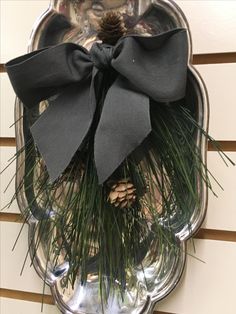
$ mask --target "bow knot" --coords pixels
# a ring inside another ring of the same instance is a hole
[[[90,51],[90,54],[92,61],[96,68],[100,69],[98,70],[103,70],[107,69],[111,66],[111,62],[113,57],[113,46],[98,43],[94,43]]]
[[[135,35],[122,37],[115,46],[95,43],[89,51],[79,45],[67,43],[36,51],[8,62],[6,68],[14,89],[17,95],[27,108],[31,108],[43,100],[50,99],[48,107],[30,129],[35,142],[45,162],[51,181],[56,180],[68,165],[76,152],[81,146],[87,134],[94,137],[94,156],[99,182],[103,183],[117,168],[133,150],[137,148],[150,133],[152,129],[150,115],[150,98],[157,102],[169,102],[178,100],[184,97],[186,85],[188,53],[188,45],[186,30],[178,28],[154,36],[146,37]],[[105,69],[113,68],[114,77],[107,92],[103,93],[103,89],[101,75]],[[101,112],[96,110],[97,102],[95,88],[95,83],[98,90],[102,92],[105,96]],[[98,124],[95,131],[88,133],[94,120],[94,116],[97,111],[100,115]],[[53,94],[58,96],[52,98]]]

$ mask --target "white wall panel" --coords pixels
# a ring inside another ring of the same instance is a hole
[[[15,135],[14,126],[10,128],[10,127],[14,122],[14,112],[15,94],[10,82],[6,73],[1,73],[0,76],[0,136],[3,137],[14,137]]]
[[[9,166],[0,176],[0,209],[4,209],[4,212],[19,213],[19,211],[18,206],[16,201],[13,202],[9,208],[4,208],[7,204],[8,205],[12,198],[15,192],[15,180],[14,178],[11,184],[10,181],[13,177],[15,174],[15,169],[16,165],[14,161],[10,166],[8,160],[13,157],[15,153],[16,149],[15,147],[0,147],[0,173],[8,164]],[[8,188],[7,189],[8,183],[10,183]]]
[[[14,253],[11,252],[11,248],[18,233],[21,225],[14,223],[1,223],[1,237],[2,241],[1,248],[1,256],[3,256],[2,267],[2,274],[1,283],[2,287],[8,288],[21,289],[27,291],[35,291],[40,293],[42,290],[42,283],[35,273],[33,269],[28,267],[29,263],[28,262],[22,278],[19,274],[27,248],[27,228],[26,226]],[[219,157],[216,152],[208,152],[208,165],[213,174],[218,178],[220,182],[224,187],[226,191],[221,191],[216,184],[213,184],[215,191],[218,195],[217,199],[209,192],[209,206],[206,220],[204,227],[215,229],[230,230],[236,230],[236,201],[235,197],[236,184],[234,179],[236,174],[236,168],[231,167],[227,168]],[[235,160],[236,158],[236,153],[229,153],[229,157]],[[1,148],[1,152],[3,150],[8,151],[8,156],[13,149],[5,148]],[[210,241],[209,243],[214,243]]]
[[[235,314],[236,305],[235,290],[236,270],[235,266],[236,256],[236,243],[205,240],[195,240],[196,252],[195,254],[189,244],[189,252],[204,261],[204,263],[189,256],[187,263],[186,271],[179,285],[176,289],[170,296],[159,303],[156,308],[161,311],[179,314]]]
[[[186,271],[177,289],[167,298],[159,303],[156,308],[157,310],[180,314],[220,314],[224,313],[231,314],[235,314],[236,302],[234,297],[234,293],[236,273],[235,265],[236,255],[236,245],[235,243],[205,240],[195,240],[196,254],[193,250],[191,244],[189,244],[189,253],[194,255],[199,259],[189,256],[188,258]],[[35,280],[34,275],[32,275],[31,279],[27,281],[32,285]],[[14,309],[17,301],[13,300],[10,308]],[[35,312],[25,312],[26,313],[37,313],[37,308],[35,303]],[[19,301],[21,304],[23,310],[25,302]],[[11,314],[11,312],[2,312],[0,314]],[[54,312],[52,307],[50,307],[52,311],[50,314]],[[47,309],[44,313],[48,314]],[[200,258],[203,262],[199,261]]]
[[[236,97],[236,90],[235,86],[236,80],[236,63],[232,64],[225,64],[203,65],[198,65],[197,68],[202,76],[206,84],[209,96],[210,108],[210,127],[209,132],[215,139],[220,140],[236,140],[236,105],[235,101]],[[235,23],[236,25],[236,18]]]
[[[179,286],[169,297],[158,304],[157,310],[180,314],[235,314],[236,304],[235,293],[236,271],[235,265],[236,257],[236,243],[219,241],[201,240],[195,240],[196,254],[189,244],[189,252],[205,262],[203,263],[189,256],[186,271]],[[236,51],[236,0],[176,0],[186,15],[190,25],[193,39],[193,50],[194,54],[205,53],[230,52]],[[219,140],[236,140],[236,125],[235,121],[236,111],[235,101],[236,97],[236,64],[217,64],[215,65],[202,65],[196,66],[207,84],[210,101],[210,132],[213,137]],[[47,8],[50,0],[0,0],[0,64],[21,54],[26,53],[30,34],[35,21]],[[22,225],[17,223],[0,222],[0,288],[19,290],[38,293],[42,293],[43,284],[28,260],[22,276],[20,276],[20,272],[28,246],[27,233],[27,225],[24,229],[14,252],[11,249]],[[215,152],[208,152],[208,167],[224,187],[223,192],[213,183],[218,199],[209,192],[209,203],[207,216],[203,226],[206,228],[236,231],[236,168],[231,167],[227,168]],[[14,128],[9,129],[14,117],[14,102],[15,96],[6,74],[1,73],[0,78],[0,137],[14,137]],[[41,305],[38,303],[0,298],[0,314],[41,314]],[[2,193],[15,171],[15,163],[0,177],[0,207],[4,206],[10,199],[14,192],[14,183],[12,183],[8,191],[4,194]],[[0,147],[0,167],[4,168],[8,159],[14,154],[14,148],[8,147]],[[54,306],[45,305],[43,314],[59,314],[59,310]],[[19,212],[16,201],[7,212]],[[236,153],[228,153],[231,158],[236,162]],[[49,287],[45,293],[50,294]]]
[[[28,243],[27,226],[25,225],[19,240],[16,247],[12,253],[12,248],[21,228],[22,224],[18,223],[0,222],[0,249],[1,263],[0,267],[1,271],[0,288],[26,291],[38,293],[43,293],[43,282],[36,273],[33,267],[30,267],[30,259],[28,258],[23,274],[20,276],[21,269],[28,249]],[[50,294],[50,290],[47,286],[46,290],[46,294]]]
[[[3,314],[54,314],[59,314],[59,310],[55,306],[51,305],[44,305],[43,308],[43,312],[41,312],[41,304],[39,303],[29,302],[20,300],[16,300],[4,298],[0,298],[0,313]]]
[[[224,191],[212,180],[213,188],[218,197],[215,197],[209,190],[209,201],[207,215],[203,227],[211,229],[216,229],[225,230],[236,231],[236,171],[236,167],[231,166],[226,167],[222,160],[216,152],[208,152],[208,167],[209,169],[223,187]],[[236,163],[236,153],[231,153],[227,152],[227,155]]]
[[[236,51],[236,43],[234,39],[236,36],[236,1],[228,0],[219,0],[215,1],[197,0],[193,1],[189,0],[183,1],[176,1],[182,9],[188,19],[192,33],[194,46],[193,44],[194,53],[208,53],[230,51]],[[31,32],[32,26],[40,14],[45,11],[48,6],[49,0],[1,0],[1,39],[0,43],[1,49],[1,57],[0,62],[2,63],[18,55],[26,52],[29,37]]]
[[[236,1],[232,0],[183,0],[184,1],[177,0],[176,2],[181,8],[185,14],[189,23],[193,41],[193,51],[195,54],[202,53],[210,53],[223,52],[236,51],[236,43],[235,39],[236,35]]]
[[[28,45],[29,38],[31,33],[32,27],[38,17],[48,8],[49,4],[49,0],[14,0],[16,1],[8,0],[1,0],[0,3],[1,8],[0,31],[0,62],[4,63],[13,58],[21,54],[26,53]]]

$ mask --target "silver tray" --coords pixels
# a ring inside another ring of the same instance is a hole
[[[188,82],[194,101],[193,107],[198,124],[207,131],[208,127],[208,99],[205,86],[199,74],[192,65],[192,49],[191,36],[186,18],[180,8],[171,0],[100,0],[95,1],[87,0],[51,0],[49,8],[35,23],[30,40],[29,52],[44,47],[63,42],[73,42],[83,44],[88,50],[96,39],[96,31],[98,22],[104,12],[111,10],[120,12],[131,26],[139,33],[145,34],[156,33],[176,27],[182,27],[188,30],[189,49],[188,72]],[[129,279],[135,281],[135,288],[127,289],[123,302],[118,296],[109,301],[104,310],[105,314],[131,314],[152,313],[156,303],[168,295],[177,285],[183,272],[186,259],[186,241],[196,233],[205,217],[207,202],[207,187],[201,179],[197,177],[197,189],[202,201],[198,208],[190,208],[191,215],[190,226],[178,211],[173,214],[171,224],[171,235],[174,239],[176,244],[175,249],[167,243],[165,247],[157,250],[154,258],[151,253],[146,255],[142,262],[143,268],[136,267]],[[33,256],[36,243],[35,227],[44,214],[37,203],[30,212],[25,210],[28,206],[30,201],[30,193],[20,186],[23,177],[27,166],[25,162],[25,153],[21,152],[17,159],[17,167],[21,169],[17,171],[16,188],[21,188],[18,197],[18,204],[29,225],[29,240],[31,257],[35,268],[40,277],[49,285],[56,303],[62,313],[73,314],[88,314],[103,313],[98,295],[98,277],[92,273],[85,288],[80,285],[79,277],[74,289],[63,287],[63,278],[68,270],[68,263],[64,261],[61,255],[60,262],[56,268],[51,268],[47,264],[46,249],[48,244],[42,240],[35,257]],[[33,123],[38,113],[31,117],[32,121],[20,118],[24,113],[23,104],[16,98],[15,111],[16,128],[17,152],[24,146],[29,135],[29,125]],[[206,162],[207,141],[199,132],[196,137],[197,144],[201,150],[203,162]],[[166,223],[165,218],[161,218],[160,223],[163,227],[164,232],[170,232],[165,227]],[[152,240],[151,249],[158,244],[158,238]]]

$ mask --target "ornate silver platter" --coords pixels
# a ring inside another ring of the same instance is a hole
[[[164,241],[164,246],[158,246],[158,234],[152,237],[149,247],[142,256],[142,262],[127,274],[127,287],[123,300],[118,294],[111,297],[103,309],[99,297],[99,288],[97,272],[92,267],[86,286],[81,286],[79,272],[77,282],[74,287],[65,286],[63,280],[68,271],[69,265],[61,254],[58,259],[56,267],[52,267],[48,261],[47,248],[50,244],[42,239],[35,255],[35,248],[37,244],[37,223],[48,213],[42,210],[38,204],[31,204],[31,211],[26,211],[32,199],[33,188],[25,190],[21,184],[27,165],[30,161],[25,162],[25,153],[23,150],[19,155],[17,161],[17,170],[16,187],[20,192],[18,196],[19,207],[27,219],[29,226],[29,240],[31,255],[35,269],[39,275],[50,287],[54,298],[58,307],[62,313],[73,314],[92,314],[99,313],[116,314],[127,313],[131,314],[152,313],[157,302],[165,297],[175,288],[179,281],[184,268],[186,257],[186,241],[193,236],[199,228],[205,216],[207,201],[207,188],[201,179],[197,178],[196,188],[200,196],[201,202],[198,207],[189,208],[190,216],[190,226],[181,212],[174,211],[167,229],[167,220],[163,214],[159,222],[166,237],[174,239],[175,245],[170,245],[168,241]],[[29,51],[63,42],[73,42],[81,44],[89,49],[97,38],[97,31],[98,23],[104,13],[108,11],[119,11],[128,25],[137,33],[147,35],[154,34],[177,27],[187,28],[188,32],[189,47],[188,76],[188,89],[187,96],[193,100],[192,109],[199,125],[207,131],[208,127],[208,102],[207,93],[202,79],[191,64],[192,59],[191,38],[187,21],[181,10],[172,0],[51,0],[50,6],[44,14],[39,18],[34,27],[30,41]],[[15,108],[16,129],[17,149],[19,153],[29,138],[29,127],[44,109],[44,104],[40,104],[38,109],[29,118],[20,119],[25,111],[22,104],[17,98]],[[203,162],[206,162],[207,141],[199,132],[196,136],[196,141],[201,150]],[[50,210],[51,219],[53,222],[53,212]],[[50,219],[46,227],[50,228]],[[34,158],[34,151],[31,156]]]

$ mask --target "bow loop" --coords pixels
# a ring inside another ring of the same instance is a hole
[[[187,34],[184,29],[175,29],[152,37],[134,36],[126,36],[121,43],[114,52],[114,56],[117,55],[112,61],[112,65],[116,70],[130,81],[139,90],[158,102],[162,102],[175,101],[184,97],[185,93],[187,73],[188,47]]]
[[[79,83],[91,74],[93,65],[89,58],[88,52],[84,48],[72,43],[68,43],[49,48],[38,50],[20,57],[12,60],[6,64],[6,69],[16,94],[24,104],[29,108],[39,103],[40,101],[45,100],[54,95],[62,93],[64,88],[71,84]]]
[[[5,65],[14,89],[17,95],[28,109],[40,101],[56,95],[49,103],[49,107],[39,118],[31,129],[32,134],[40,152],[45,161],[49,175],[52,181],[58,178],[68,165],[75,153],[80,147],[92,124],[97,104],[95,87],[106,69],[113,68],[116,74],[116,80],[111,85],[105,97],[100,119],[97,129],[94,134],[89,136],[95,136],[94,152],[95,162],[100,183],[104,182],[133,150],[138,147],[151,131],[151,125],[149,107],[149,98],[159,101],[166,102],[175,101],[184,97],[186,84],[188,55],[188,44],[186,30],[182,29],[174,29],[155,36],[147,37],[132,35],[121,38],[114,47],[105,44],[95,43],[89,52],[81,46],[72,43],[68,43],[36,51],[11,61]],[[100,91],[103,86],[99,86]]]

